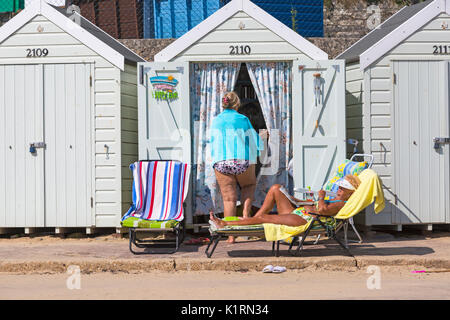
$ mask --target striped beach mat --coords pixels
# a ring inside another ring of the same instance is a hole
[[[190,165],[175,161],[140,161],[130,165],[130,168],[133,173],[133,182],[132,195],[133,203],[130,209],[122,219],[122,225],[124,225],[124,221],[130,218],[155,221],[166,221],[171,220],[180,221],[184,220],[183,204],[188,192],[189,187]]]

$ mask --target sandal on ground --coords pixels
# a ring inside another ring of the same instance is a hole
[[[184,242],[185,245],[198,245],[202,244],[202,241],[199,239],[193,238],[189,240]]]
[[[281,273],[286,271],[287,269],[285,268],[287,267],[277,266],[273,268],[273,273]]]
[[[273,265],[268,265],[261,271],[264,273],[272,273],[274,269]]]
[[[210,240],[209,238],[199,237],[201,238],[193,238],[183,243],[186,245],[200,245],[207,244],[211,241]]]

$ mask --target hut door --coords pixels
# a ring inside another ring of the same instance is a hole
[[[450,146],[445,139],[450,138],[449,123],[449,69],[448,62],[432,61],[394,61],[393,65],[394,79],[393,89],[394,93],[393,159],[394,171],[394,208],[393,223],[399,224],[416,223],[449,223],[449,172],[450,168],[449,159],[449,150]],[[443,138],[442,142],[438,141],[434,142],[434,138]]]
[[[141,70],[139,92],[139,156],[141,160],[178,160],[187,163],[191,163],[190,110],[189,87],[189,63],[149,63],[141,64]]]
[[[176,160],[192,164],[191,143],[191,127],[189,75],[189,62],[168,62],[166,63],[146,63],[140,64],[138,93],[139,97],[139,108],[138,112],[139,124],[139,160]],[[192,214],[192,199],[189,194],[186,200],[186,208],[185,215],[189,224]]]
[[[314,189],[320,189],[330,177],[339,163],[345,159],[346,152],[345,111],[345,73],[344,62],[339,60],[335,61],[294,61],[293,66],[293,82],[292,86],[293,94],[293,160],[294,188],[301,188],[310,187]]]
[[[43,70],[42,65],[6,65],[0,67],[0,180],[0,227],[45,227],[44,206],[44,148],[31,149],[30,143],[40,143],[44,141],[43,110]]]
[[[87,227],[95,224],[93,212],[93,181],[92,156],[95,146],[92,141],[93,103],[91,81],[93,70],[93,64],[46,64],[44,68],[44,107],[45,139],[46,146],[45,153],[45,207],[46,227]],[[104,154],[98,154],[97,163],[104,161]],[[103,145],[98,149],[102,150]]]

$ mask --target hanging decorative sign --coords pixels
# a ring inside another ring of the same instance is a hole
[[[155,77],[151,77],[150,80],[154,90],[153,89],[152,94],[153,98],[161,100],[173,100],[178,99],[178,93],[176,90],[176,86],[178,85],[178,81],[172,76],[157,76]]]

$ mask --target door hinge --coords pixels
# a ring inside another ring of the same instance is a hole
[[[94,201],[92,196],[90,200],[91,200],[91,207],[92,209],[94,205]]]
[[[393,73],[393,84],[396,85],[397,83],[397,77],[395,73]]]
[[[90,86],[91,88],[93,84],[93,80],[91,75],[90,77]]]

